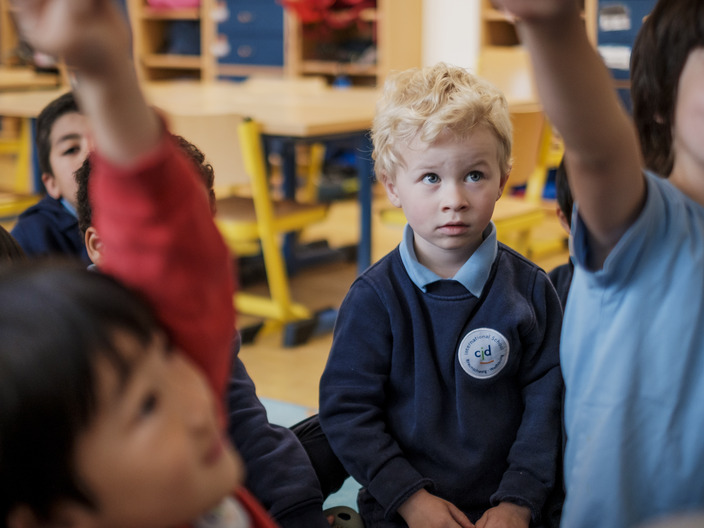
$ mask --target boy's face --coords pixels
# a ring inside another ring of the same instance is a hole
[[[675,117],[673,135],[673,148],[675,152],[675,171],[672,176],[696,176],[704,173],[704,89],[704,48],[697,48],[690,53],[679,80],[675,111]],[[704,178],[697,176],[696,181],[684,182],[687,187],[695,185],[698,190],[693,197],[704,196]],[[697,173],[688,168],[693,168]]]
[[[481,126],[472,131],[468,137],[460,139],[445,131],[433,144],[426,144],[416,139],[409,145],[400,145],[398,152],[403,163],[397,168],[393,177],[385,179],[385,187],[390,200],[395,207],[402,207],[409,224],[414,232],[414,247],[420,263],[437,273],[439,269],[458,269],[469,258],[482,242],[482,234],[491,219],[496,201],[501,195],[508,176],[501,174],[498,159],[497,138],[487,127]]]
[[[49,161],[54,175],[43,173],[42,179],[49,195],[56,199],[65,198],[75,209],[77,186],[73,173],[78,169],[89,154],[90,144],[89,126],[86,117],[78,113],[73,112],[62,115],[55,121],[49,135],[50,147]]]
[[[78,439],[76,447],[76,470],[79,481],[85,484],[97,503],[96,512],[84,511],[92,527],[129,526],[133,528],[152,528],[182,525],[191,521],[217,504],[243,481],[243,468],[241,460],[226,439],[217,419],[216,403],[211,388],[200,371],[180,352],[168,350],[163,336],[157,335],[145,349],[129,334],[117,332],[119,349],[134,360],[133,370],[126,384],[122,385],[114,367],[103,358],[98,360],[97,415],[88,428]]]

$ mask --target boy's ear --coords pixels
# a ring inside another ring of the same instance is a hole
[[[510,172],[510,169],[506,174],[502,175],[500,181],[500,185],[497,198],[495,199],[498,200],[502,195],[508,180]]]
[[[389,175],[390,174],[384,172],[379,175],[379,178],[383,185],[389,200],[394,206],[399,208],[402,207],[401,201],[399,197],[396,189],[395,182]]]
[[[57,185],[55,177],[51,174],[46,172],[41,175],[42,184],[43,183],[48,195],[57,200],[61,198],[61,195]]]
[[[99,267],[103,249],[102,246],[102,240],[95,228],[91,226],[86,231],[84,240],[88,255],[93,264]]]

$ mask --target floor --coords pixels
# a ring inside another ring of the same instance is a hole
[[[280,333],[272,333],[258,336],[254,343],[242,346],[240,354],[256,384],[258,393],[262,397],[287,402],[301,406],[313,413],[317,407],[319,378],[324,368],[332,339],[330,334],[315,337],[303,345],[293,348],[283,348]],[[339,262],[304,270],[292,278],[293,298],[315,310],[338,307],[356,275],[356,263]],[[334,247],[353,244],[357,238],[358,215],[355,200],[335,202],[326,221],[303,234],[306,240],[326,239]],[[382,224],[378,210],[389,206],[383,191],[375,185],[372,259],[376,260],[395,247],[401,238],[401,228]],[[565,236],[552,211],[548,211],[544,223],[533,233],[536,239],[552,240]],[[563,246],[533,259],[544,269],[548,270],[567,261],[567,251]],[[0,155],[0,188],[7,186],[12,174],[13,164],[11,159]],[[9,230],[13,224],[12,219],[3,219],[0,223]],[[266,287],[262,284],[250,286],[256,291]],[[244,317],[238,322],[245,326],[249,321]]]

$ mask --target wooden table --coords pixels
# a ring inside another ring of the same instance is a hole
[[[302,141],[315,142],[338,138],[355,138],[362,154],[358,156],[360,220],[360,235],[358,249],[358,265],[360,272],[371,264],[371,188],[372,180],[371,147],[367,134],[373,118],[378,91],[368,88],[351,88],[340,90],[323,86],[313,90],[287,90],[285,81],[281,83],[281,89],[260,90],[243,83],[222,82],[204,83],[193,81],[173,82],[175,81],[147,83],[143,86],[148,100],[174,118],[192,116],[206,119],[229,113],[253,118],[261,124],[263,134],[282,143],[283,170],[287,194],[292,195],[292,188],[295,184],[295,144]],[[35,118],[44,106],[66,90],[58,90],[0,93],[0,116]],[[227,176],[227,165],[223,162],[217,167],[217,161],[214,165],[218,178]],[[187,139],[192,140],[186,131],[180,131]],[[206,145],[202,150],[210,157]]]

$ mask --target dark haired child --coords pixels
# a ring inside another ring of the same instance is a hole
[[[81,108],[90,121],[97,148],[91,194],[97,210],[93,220],[105,243],[100,274],[45,263],[9,271],[0,277],[0,377],[0,517],[5,527],[28,528],[51,524],[75,527],[150,528],[182,526],[274,527],[274,523],[242,486],[242,461],[225,438],[223,398],[230,366],[234,323],[232,271],[228,252],[213,222],[211,212],[192,163],[184,157],[144,99],[129,54],[129,38],[125,20],[111,0],[48,0],[16,3],[13,8],[22,34],[36,49],[62,58],[77,77],[76,91]]]
[[[89,262],[85,247],[77,223],[76,202],[76,186],[73,175],[88,154],[90,146],[89,129],[86,117],[80,112],[73,92],[67,92],[47,105],[38,116],[36,146],[42,181],[46,190],[46,196],[21,214],[12,230],[12,234],[22,247],[27,255],[31,257],[53,255],[64,255],[78,258],[85,263]]]
[[[333,449],[352,476],[364,486],[357,499],[366,527],[526,527],[539,523],[545,502],[554,485],[560,449],[560,408],[562,385],[557,356],[562,312],[558,298],[545,272],[497,240],[491,217],[510,173],[512,128],[506,99],[495,87],[460,68],[438,63],[433,67],[403,72],[387,80],[372,127],[375,167],[392,204],[403,209],[408,221],[401,244],[358,278],[343,301],[335,327],[332,349],[320,383],[320,421]]]
[[[639,142],[632,123],[616,97],[608,71],[587,38],[576,0],[494,0],[494,4],[516,16],[518,33],[531,58],[541,99],[549,119],[564,137],[567,174],[576,205],[572,226],[572,256],[575,268],[562,331],[561,362],[566,387],[565,418],[567,441],[564,461],[566,493],[562,522],[568,528],[638,526],[657,518],[704,508],[704,480],[699,469],[704,466],[704,301],[704,129],[704,4],[699,0],[661,0],[641,28],[652,45],[650,54],[639,54],[634,70],[637,82],[665,88],[649,94],[634,86],[636,105],[650,105],[651,111],[636,110],[641,127],[649,122],[659,130],[641,128],[647,166],[669,173],[669,180],[643,171]],[[672,143],[660,141],[672,133]]]
[[[573,205],[573,201],[566,172],[564,158],[560,163],[555,172],[555,179],[556,199],[557,203],[556,214],[563,228],[569,233],[571,229],[571,220]],[[558,266],[548,273],[550,279],[555,287],[563,307],[565,307],[573,275],[574,265],[571,259],[566,263]]]
[[[14,238],[4,227],[0,226],[0,262],[6,263],[26,258],[24,252],[19,244]]]
[[[227,387],[228,419],[227,431],[230,439],[240,453],[247,469],[246,486],[267,509],[272,517],[284,528],[325,528],[329,526],[322,509],[324,497],[318,479],[304,448],[291,430],[270,423],[263,405],[256,394],[255,386],[241,360],[235,357],[231,376]],[[105,247],[97,229],[92,225],[93,211],[90,199],[91,165],[89,157],[76,173],[77,189],[77,205],[80,229],[84,234],[87,250],[94,265],[99,268]],[[215,214],[214,172],[204,155],[197,147],[181,136],[173,136],[179,148],[194,165],[208,196],[211,213]],[[237,338],[233,353],[236,357],[239,345]]]

